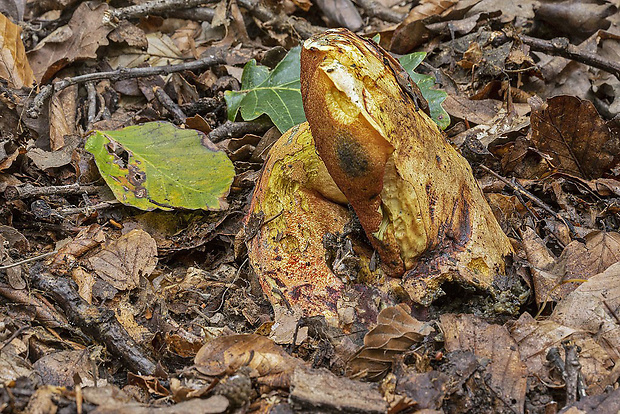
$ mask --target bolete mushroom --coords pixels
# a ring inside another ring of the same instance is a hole
[[[403,277],[402,286],[414,301],[427,305],[441,293],[439,285],[448,279],[488,290],[497,275],[503,273],[505,256],[512,252],[511,244],[497,222],[478,185],[467,162],[447,141],[436,125],[422,109],[425,104],[418,89],[398,62],[372,40],[363,39],[346,29],[334,29],[307,39],[301,53],[301,89],[305,112],[319,154],[332,178],[353,207],[371,243],[380,255],[384,269],[390,276]]]
[[[346,29],[333,29],[308,39],[304,44],[301,56],[301,92],[308,122],[294,128],[283,135],[272,148],[253,197],[245,225],[245,238],[251,265],[258,275],[262,288],[274,306],[281,309],[300,309],[304,316],[324,315],[332,325],[348,325],[361,319],[372,321],[382,303],[387,303],[386,292],[396,290],[400,297],[426,305],[442,294],[441,284],[448,279],[487,291],[505,269],[504,257],[512,252],[511,244],[497,222],[465,159],[450,145],[436,125],[423,110],[427,106],[419,91],[399,63],[373,41],[361,38]],[[359,243],[350,249],[359,260],[358,280],[344,280],[329,263],[325,234],[343,235],[351,218],[347,203],[353,207],[368,239],[380,257],[381,269],[370,266],[372,251]]]

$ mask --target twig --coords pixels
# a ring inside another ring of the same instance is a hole
[[[202,22],[206,21],[210,23],[212,21],[215,14],[215,9],[203,7],[198,8],[178,10],[172,10],[165,14],[167,18],[168,17],[176,18],[195,21]]]
[[[274,27],[280,30],[286,30],[292,27],[302,39],[306,39],[325,30],[325,28],[314,26],[309,23],[305,20],[300,20],[281,14],[277,15],[257,1],[251,0],[237,0],[237,4],[251,12],[252,15],[261,21]]]
[[[167,110],[173,115],[174,119],[177,123],[181,124],[185,123],[187,117],[182,110],[162,88],[156,85],[153,89],[155,95],[157,99],[164,107]]]
[[[542,208],[554,217],[559,221],[565,224],[568,228],[572,235],[577,236],[573,225],[562,217],[550,207],[545,203],[537,197],[532,194],[516,183],[508,180],[495,172],[484,165],[481,164],[480,167],[494,176],[507,185],[514,191],[519,193],[528,198],[532,201],[537,205]]]
[[[41,254],[30,258],[25,259],[5,265],[1,266],[0,265],[0,270],[5,270],[9,268],[36,261],[55,254],[59,251],[56,250],[51,252]]]
[[[198,60],[179,64],[153,67],[127,68],[121,68],[113,71],[92,73],[63,79],[52,84],[43,86],[40,91],[35,97],[27,111],[27,115],[32,118],[37,118],[45,102],[53,93],[58,92],[72,85],[82,83],[106,79],[117,81],[125,79],[167,74],[184,71],[189,71],[202,69],[225,63],[223,56],[214,56],[212,55]]]
[[[87,82],[86,85],[88,106],[87,113],[87,130],[89,129],[95,120],[96,115],[97,103],[97,94],[94,82]]]
[[[154,373],[156,366],[155,362],[143,352],[142,348],[128,333],[116,318],[112,310],[99,308],[89,304],[78,295],[74,281],[68,278],[54,276],[44,270],[42,266],[36,265],[31,268],[30,275],[30,280],[33,287],[46,293],[62,308],[70,323],[78,327],[96,340],[103,342],[111,354],[123,360],[130,369],[140,373],[149,375]]]
[[[57,328],[72,329],[65,317],[57,311],[43,298],[39,298],[36,293],[34,294],[26,289],[17,290],[5,283],[0,282],[0,295],[9,300],[14,302],[34,309],[34,315],[37,321],[47,328],[53,329]]]
[[[82,213],[88,215],[92,211],[101,210],[115,207],[119,206],[120,202],[116,200],[109,201],[103,202],[100,203],[83,207],[72,207],[62,208],[56,211],[56,214],[63,216],[78,214]]]
[[[4,348],[10,344],[15,338],[23,332],[31,328],[27,326],[22,326],[14,332],[13,333],[10,337],[3,341],[2,345],[0,347],[0,354]]]
[[[274,125],[270,121],[263,119],[259,119],[249,122],[234,122],[228,121],[213,130],[208,134],[208,138],[215,143],[219,142],[227,138],[234,137],[238,137],[249,133],[254,134],[261,134],[265,132]]]
[[[581,350],[579,346],[570,343],[564,340],[562,344],[565,352],[565,360],[564,379],[566,386],[566,405],[569,406],[576,402],[580,396],[582,398],[585,397],[583,380],[581,372],[581,366],[578,355]]]
[[[159,15],[178,10],[194,8],[202,4],[212,3],[216,3],[220,0],[154,0],[148,2],[116,9],[109,12],[110,17],[114,20],[119,20],[142,17],[149,15]]]
[[[101,186],[72,184],[68,185],[58,186],[36,187],[28,183],[20,186],[9,186],[4,190],[4,195],[7,200],[11,200],[53,195],[64,195],[93,194],[102,191],[105,187]]]
[[[602,70],[612,74],[620,80],[620,62],[606,59],[596,54],[586,52],[579,50],[579,48],[571,44],[567,38],[560,37],[549,40],[544,40],[524,35],[517,36],[523,43],[529,45],[534,50],[546,53],[551,55],[564,57]]]
[[[405,19],[406,15],[401,13],[396,12],[380,4],[373,0],[354,0],[358,5],[363,8],[365,12],[368,16],[375,17],[387,22],[396,23],[401,23]]]

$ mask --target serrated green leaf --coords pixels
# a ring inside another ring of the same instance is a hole
[[[264,114],[268,115],[280,131],[284,132],[293,126],[305,121],[300,90],[300,46],[291,49],[281,62],[270,73],[267,67],[257,65],[254,59],[245,65],[242,77],[241,91],[226,91],[225,98],[228,109],[228,120],[234,120],[240,110],[243,119],[247,121],[253,120]]]
[[[431,117],[438,126],[442,129],[447,128],[451,122],[448,114],[441,105],[447,97],[447,92],[435,88],[435,78],[429,75],[424,75],[414,72],[415,68],[423,61],[426,56],[426,52],[415,52],[399,58],[400,63],[408,73],[412,79],[418,86],[422,94],[427,101],[430,109]]]
[[[198,131],[178,128],[169,122],[151,122],[145,124],[127,127],[116,131],[92,131],[87,140],[85,149],[94,155],[98,169],[117,199],[124,204],[144,210],[182,208],[191,209],[220,210],[228,207],[225,200],[235,175],[233,164],[223,151],[219,150],[212,144],[203,147],[200,140],[205,136]]]

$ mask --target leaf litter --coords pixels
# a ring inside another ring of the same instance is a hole
[[[66,1],[6,2],[0,38],[5,46],[0,71],[0,188],[2,192],[2,275],[0,282],[1,402],[9,412],[223,412],[244,411],[467,412],[615,412],[618,399],[618,305],[615,301],[620,257],[618,82],[618,10],[612,2],[526,2],[515,8],[498,1],[347,2],[338,8],[293,1],[277,6],[246,0],[215,4],[163,1],[164,10],[114,0],[104,3]],[[345,199],[324,199],[339,194],[317,178],[309,164],[271,161],[268,155],[282,133],[305,120],[300,87],[299,42],[339,20],[369,37],[379,34],[379,44],[395,53],[429,105],[429,113],[468,162],[514,251],[504,274],[485,293],[448,278],[438,287],[444,296],[426,307],[397,305],[408,300],[398,281],[376,277],[382,263]],[[133,171],[157,177],[179,166],[189,166],[178,179],[148,190],[148,203],[129,182],[129,168],[148,142],[155,146],[152,170]],[[172,203],[171,182],[183,185],[194,179],[216,182],[215,191]],[[333,283],[321,287],[306,279],[303,257],[312,257]],[[259,185],[270,165],[282,168],[276,176],[285,193]],[[178,65],[175,74],[129,77],[151,66]],[[295,224],[312,222],[323,212],[324,225],[309,231],[299,226],[296,246],[291,235]],[[137,131],[135,144],[112,142],[125,126]],[[257,210],[249,205],[255,187],[272,197]],[[113,138],[96,144],[96,155],[85,150],[85,142],[104,132]],[[312,303],[311,313],[290,312],[290,305]],[[149,129],[153,122],[168,122],[159,137]],[[261,286],[260,267],[271,271],[271,283]],[[259,244],[273,241],[278,248],[265,256]],[[332,209],[343,217],[336,225],[328,223]],[[289,271],[293,285],[282,284],[281,271]],[[201,69],[186,69],[198,59],[207,59]],[[101,167],[104,157],[116,179]],[[105,71],[112,75],[82,79]],[[375,287],[390,285],[389,295]]]

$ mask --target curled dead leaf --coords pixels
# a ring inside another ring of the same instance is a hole
[[[272,375],[283,373],[290,374],[301,361],[287,354],[282,348],[266,337],[254,334],[241,334],[218,337],[212,340],[203,346],[196,355],[194,360],[197,370],[203,374],[211,376],[220,376],[227,372],[232,373],[245,366],[252,368],[259,376]]]
[[[367,333],[364,339],[364,345],[349,361],[347,365],[347,375],[370,380],[377,380],[383,377],[389,370],[396,355],[400,354],[410,348],[413,344],[421,341],[424,337],[432,332],[432,327],[425,323],[418,321],[410,315],[410,309],[403,304],[383,309],[379,314],[377,320],[377,326]]]
[[[372,41],[363,39],[344,29],[333,29],[305,41],[301,56],[301,88],[305,111],[319,154],[331,176],[355,210],[372,245],[379,252],[384,269],[389,275],[399,277],[406,271],[402,285],[413,301],[428,304],[442,293],[439,286],[447,279],[483,289],[489,289],[497,275],[504,272],[504,257],[512,252],[512,247],[493,215],[467,163],[445,139],[434,122],[419,108],[424,106],[418,89],[397,61]]]

